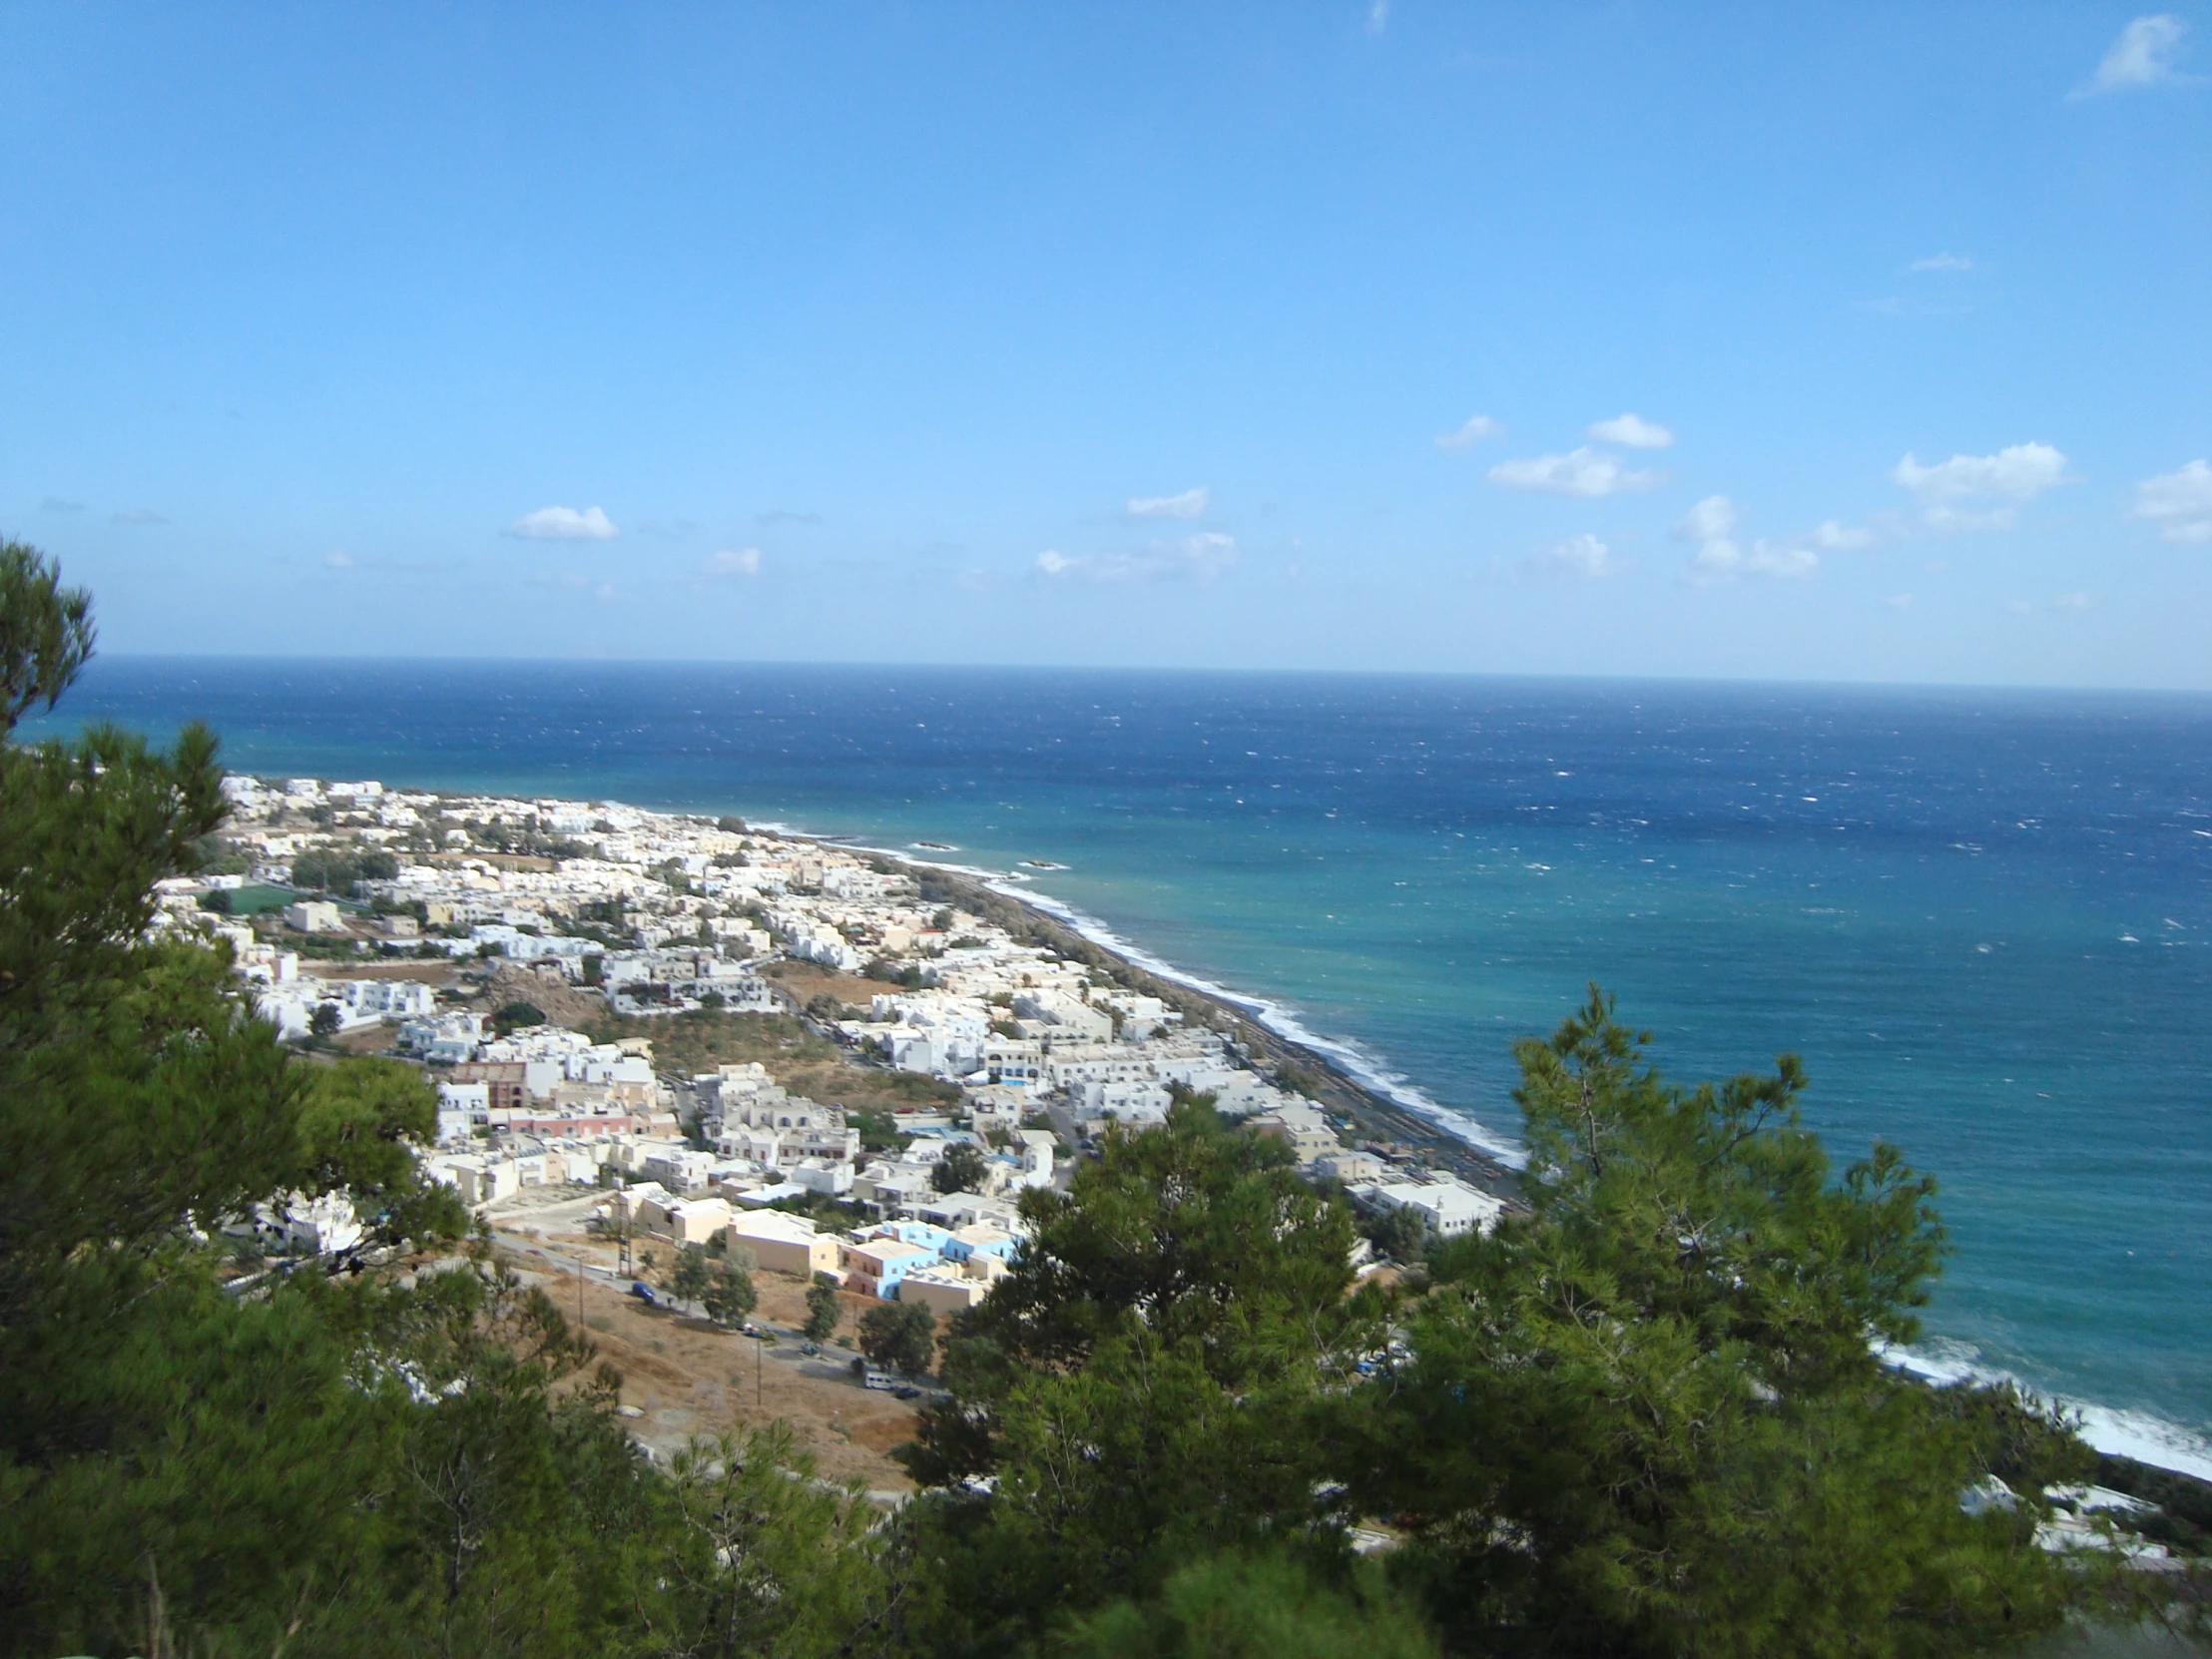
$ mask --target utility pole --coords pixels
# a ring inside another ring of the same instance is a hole
[[[757,1336],[756,1341],[757,1369],[757,1411],[765,1408],[763,1373],[765,1368],[765,1339]]]

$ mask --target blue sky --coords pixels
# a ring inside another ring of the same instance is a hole
[[[1217,665],[2212,687],[2212,12],[2087,5],[1437,5],[142,8],[6,5],[0,22],[0,530],[44,546],[96,591],[107,650]]]

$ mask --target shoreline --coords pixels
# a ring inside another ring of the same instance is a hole
[[[926,895],[970,909],[1018,937],[1043,945],[1183,1012],[1187,1020],[1231,1034],[1254,1067],[1272,1077],[1289,1068],[1301,1073],[1316,1103],[1350,1121],[1354,1139],[1381,1141],[1520,1206],[1516,1161],[1509,1146],[1487,1146],[1453,1130],[1448,1120],[1469,1122],[1391,1075],[1355,1045],[1317,1036],[1281,1005],[1200,978],[1153,954],[1072,906],[1028,887],[1028,873],[937,860],[929,855],[958,856],[960,845],[943,842],[879,846],[860,834],[813,829],[767,818],[743,821],[762,835],[881,858],[916,880]],[[2084,1438],[2099,1451],[2212,1481],[2212,1437],[2152,1410],[2104,1405],[2031,1386],[2003,1371],[1919,1350],[1891,1357],[1898,1368],[1935,1384],[1964,1381],[2019,1385],[2026,1394],[2078,1415]],[[698,804],[643,807],[606,797],[584,798],[589,805],[620,807],[668,820],[714,820],[717,810]],[[445,787],[422,791],[430,795],[526,803],[535,798]],[[1420,1103],[1415,1106],[1392,1092],[1393,1084]]]
[[[1220,1030],[1229,1021],[1255,1067],[1269,1071],[1287,1061],[1317,1075],[1323,1086],[1314,1098],[1350,1116],[1359,1130],[1387,1130],[1365,1138],[1394,1140],[1518,1207],[1518,1168],[1355,1075],[1330,1049],[1344,1046],[1300,1029],[1296,1036],[1263,1022],[1271,1016],[1298,1023],[1264,998],[1243,996],[1167,963],[1062,901],[1022,888],[1028,877],[914,857],[912,848],[876,846],[855,835],[810,831],[785,823],[746,821],[764,832],[882,857],[955,901],[998,924],[1108,972],[1127,987],[1157,996]],[[2185,1426],[2149,1412],[2046,1393],[2007,1372],[1946,1360],[1920,1350],[1899,1350],[1885,1356],[1896,1369],[1932,1386],[2010,1383],[2026,1396],[2075,1415],[2081,1437],[2095,1450],[2212,1484],[2212,1445]],[[956,853],[956,845],[930,849]],[[1430,1111],[1450,1110],[1428,1101]]]
[[[1233,1029],[1255,1067],[1270,1072],[1289,1062],[1318,1080],[1315,1100],[1348,1116],[1363,1138],[1396,1142],[1518,1207],[1518,1161],[1474,1142],[1358,1075],[1334,1049],[1372,1066],[1353,1045],[1318,1037],[1266,998],[1238,993],[1183,970],[1115,933],[1102,922],[1051,896],[1024,889],[1029,876],[915,857],[915,848],[878,846],[857,835],[804,830],[783,821],[745,821],[766,833],[880,856],[969,909],[1108,973],[1118,982],[1161,999],[1217,1029]],[[1901,1351],[1893,1357],[1898,1369],[1935,1386],[1968,1381],[1987,1384],[2010,1383],[2028,1396],[2076,1415],[2083,1439],[2098,1451],[2212,1483],[2212,1445],[2183,1425],[2152,1413],[2046,1393],[2006,1372],[1943,1360],[1922,1352]],[[1473,1123],[1421,1095],[1427,1110]],[[957,845],[936,845],[930,852],[957,853]]]
[[[1048,895],[1028,892],[991,870],[914,858],[909,850],[874,846],[855,836],[821,834],[763,822],[764,831],[885,858],[911,875],[931,902],[952,901],[998,925],[1104,973],[1129,989],[1159,997],[1191,1020],[1231,1035],[1255,1069],[1269,1075],[1302,1074],[1314,1101],[1350,1119],[1359,1137],[1403,1148],[1503,1199],[1518,1201],[1518,1171],[1512,1148],[1502,1141],[1486,1146],[1424,1112],[1467,1120],[1412,1090],[1426,1110],[1390,1095],[1384,1075],[1352,1045],[1315,1036],[1269,999],[1239,994],[1170,964],[1113,933],[1105,924]]]

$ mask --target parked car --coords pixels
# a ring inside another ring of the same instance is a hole
[[[633,1281],[628,1294],[648,1307],[669,1307],[668,1302],[649,1285],[642,1281]]]
[[[901,1386],[891,1374],[867,1368],[863,1373],[863,1386],[868,1389],[893,1390]]]
[[[822,1352],[821,1346],[815,1342],[809,1341],[801,1345],[802,1354],[811,1357],[819,1356]]]
[[[895,1397],[903,1400],[916,1398],[921,1395],[922,1390],[911,1384],[902,1384],[893,1389]]]

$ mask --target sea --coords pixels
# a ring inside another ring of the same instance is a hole
[[[1265,1019],[1493,1152],[1516,1153],[1513,1040],[1551,1031],[1595,983],[1614,996],[1667,1076],[1690,1083],[1801,1056],[1812,1081],[1803,1108],[1841,1166],[1886,1139],[1937,1179],[1950,1248],[1920,1342],[1903,1358],[1936,1376],[2009,1377],[2074,1409],[2099,1446],[2212,1478],[2212,696],[1423,676],[545,662],[99,658],[45,730],[108,718],[167,739],[187,719],[214,725],[235,770],[713,812],[986,870],[1148,961],[1248,1000]]]

